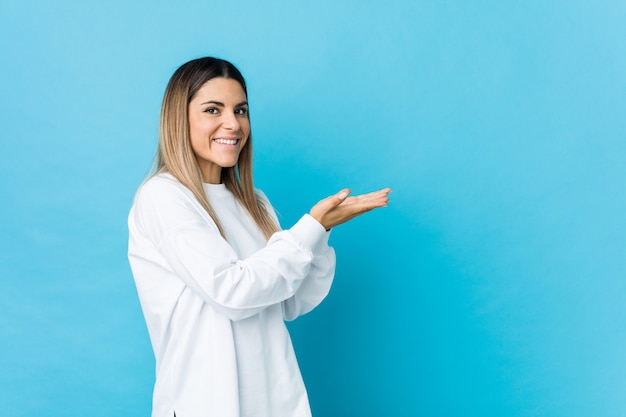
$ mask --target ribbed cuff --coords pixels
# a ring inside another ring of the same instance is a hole
[[[289,229],[292,235],[304,246],[310,250],[314,254],[319,253],[326,247],[328,246],[328,241],[330,232],[327,232],[323,226],[309,214],[305,214],[294,226]]]

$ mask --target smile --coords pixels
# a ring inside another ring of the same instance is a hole
[[[216,143],[228,145],[234,145],[238,143],[239,139],[237,138],[230,139],[222,138],[217,138],[213,140],[216,142]]]

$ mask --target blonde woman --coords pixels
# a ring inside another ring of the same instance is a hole
[[[328,243],[330,229],[368,211],[387,205],[389,188],[352,198],[346,189],[319,202],[290,229],[281,230],[273,208],[265,196],[252,185],[252,141],[245,80],[230,62],[213,58],[202,58],[185,63],[174,73],[167,86],[162,105],[156,172],[139,188],[129,216],[129,258],[156,359],[156,381],[153,394],[153,417],[295,417],[311,415],[308,399],[285,323],[312,310],[325,298],[334,279],[335,255]]]

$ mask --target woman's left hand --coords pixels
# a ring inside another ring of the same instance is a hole
[[[345,189],[334,195],[326,198],[317,203],[310,211],[310,215],[313,217],[328,230],[331,228],[344,223],[356,217],[379,207],[385,207],[389,201],[388,195],[391,191],[390,187],[377,191],[356,196],[349,196],[351,190]]]

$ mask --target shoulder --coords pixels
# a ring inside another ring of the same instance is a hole
[[[279,213],[277,211],[273,206],[270,201],[266,194],[261,190],[255,187],[255,192],[257,197],[257,201],[259,205],[261,205],[272,218],[280,228],[280,222],[278,218]]]
[[[169,201],[183,200],[196,201],[190,190],[177,180],[175,177],[168,173],[159,173],[146,180],[139,188],[136,194],[134,204],[146,204],[147,202],[160,203],[165,203]]]
[[[212,226],[213,222],[197,200],[191,191],[170,174],[166,173],[160,173],[149,178],[138,189],[128,220],[142,226],[142,230],[159,229],[161,235],[182,225],[193,223],[198,224],[208,224]]]
[[[137,196],[146,195],[150,195],[164,193],[179,193],[187,188],[172,175],[168,173],[160,173],[154,175],[146,180],[139,188],[137,192]]]
[[[133,210],[141,212],[149,211],[164,212],[174,211],[185,208],[197,207],[198,203],[192,192],[172,175],[168,173],[159,173],[146,180],[139,188],[135,196],[133,204]]]
[[[255,188],[255,195],[256,193],[257,202],[266,208],[266,209],[271,212],[275,210],[274,209],[269,199],[265,193],[261,190],[257,188]]]

